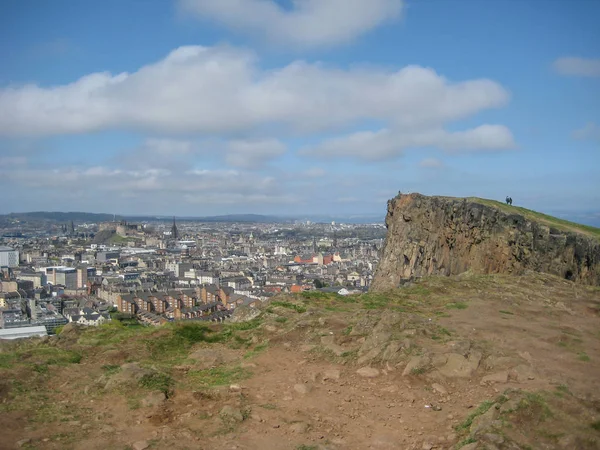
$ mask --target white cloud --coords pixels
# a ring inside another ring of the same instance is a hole
[[[572,132],[572,136],[574,139],[581,140],[600,140],[600,126],[593,122],[588,122],[585,126]]]
[[[252,168],[256,168],[261,166],[266,162],[285,153],[286,147],[283,143],[275,139],[264,139],[251,141],[237,140],[231,141],[226,144],[226,154],[225,161],[230,165],[235,167]]]
[[[434,169],[438,168],[442,168],[444,165],[442,161],[438,159],[434,158],[426,158],[419,163],[419,166],[423,168],[430,168]]]
[[[592,59],[594,58],[568,57],[563,57],[554,61],[553,65],[555,70],[561,75],[591,77],[600,77],[600,58]]]
[[[356,197],[341,197],[336,200],[339,203],[356,203],[360,201],[361,200]]]
[[[383,129],[375,132],[371,131],[360,132],[327,140],[315,146],[301,150],[302,154],[326,158],[333,157],[352,157],[367,160],[382,160],[399,156],[406,148],[431,147],[437,147],[451,153],[457,152],[503,150],[514,148],[515,144],[512,134],[507,127],[500,125],[489,125],[485,124],[470,130],[455,132],[449,132],[441,128],[427,128],[418,130],[408,129]]]
[[[351,41],[384,23],[398,18],[403,6],[403,0],[295,0],[290,10],[284,9],[273,0],[180,0],[179,3],[184,12],[189,12],[209,21],[220,23],[230,28],[262,37],[270,42],[284,45],[289,44],[300,47],[332,46]]]
[[[327,131],[348,127],[362,120],[381,120],[395,127],[438,128],[447,123],[469,117],[483,110],[504,106],[509,100],[508,92],[492,80],[481,79],[452,83],[429,68],[409,66],[395,72],[371,67],[345,70],[299,61],[280,68],[266,71],[260,69],[252,53],[227,47],[179,47],[161,61],[141,68],[137,72],[112,75],[108,73],[93,73],[66,85],[43,87],[37,85],[15,86],[0,89],[0,135],[46,135],[79,133],[109,129],[147,130],[152,132],[221,134],[253,132],[258,129],[278,129],[277,133]]]
[[[303,172],[302,175],[303,177],[312,178],[320,178],[325,176],[326,172],[323,168],[319,167],[311,167]]]
[[[20,156],[3,156],[5,157],[0,156],[0,166],[5,167],[14,166],[18,166],[26,164],[28,161],[26,157]]]
[[[144,150],[156,156],[166,156],[189,155],[194,149],[193,143],[189,141],[181,140],[149,138],[144,144]]]

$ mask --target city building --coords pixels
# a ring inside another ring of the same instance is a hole
[[[11,268],[19,266],[19,252],[9,247],[4,246],[0,246],[0,267],[7,267]]]

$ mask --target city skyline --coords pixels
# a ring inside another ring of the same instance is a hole
[[[509,194],[519,206],[551,213],[562,212],[575,220],[581,214],[600,217],[600,183],[597,179],[600,156],[600,33],[595,23],[600,7],[596,2],[537,1],[460,2],[381,0],[306,0],[297,2],[265,0],[185,0],[144,4],[111,0],[95,4],[6,2],[1,5],[0,57],[5,63],[0,70],[0,188],[6,193],[0,213],[35,211],[102,211],[119,214],[201,217],[226,214],[307,215],[385,215],[386,202],[401,190],[431,195],[474,196],[502,200]]]

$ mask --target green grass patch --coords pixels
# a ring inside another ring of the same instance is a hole
[[[108,375],[112,375],[117,373],[120,372],[121,369],[119,365],[104,365],[100,368],[104,371],[104,373]]]
[[[62,366],[70,364],[77,364],[81,362],[82,357],[81,353],[75,351],[67,350],[56,347],[37,346],[30,349],[18,352],[18,360],[21,362],[37,365],[57,365]]]
[[[470,197],[468,200],[488,206],[494,207],[508,214],[517,214],[521,215],[527,219],[532,221],[536,221],[558,229],[564,231],[577,231],[591,236],[600,240],[600,228],[580,224],[562,219],[524,208],[516,206],[509,206],[501,202],[492,200]]]
[[[296,447],[296,450],[318,450],[319,447],[312,445],[301,444]]]
[[[174,381],[169,375],[161,373],[150,373],[152,374],[147,374],[141,377],[138,383],[140,387],[150,390],[158,391],[163,392],[167,395],[170,393],[174,384]]]
[[[12,367],[13,363],[18,359],[18,356],[16,352],[7,352],[5,353],[0,353],[0,368],[8,368]]]
[[[578,355],[578,359],[581,361],[588,362],[590,361],[590,357],[584,352],[580,352]]]
[[[521,421],[525,421],[525,420],[541,422],[553,416],[552,412],[548,406],[545,397],[540,393],[527,392],[517,405],[515,412],[519,417]]]
[[[306,307],[302,305],[295,304],[287,301],[273,301],[269,304],[274,307],[282,307],[294,310],[298,313],[302,313],[306,312]]]
[[[572,395],[571,391],[569,389],[566,385],[562,384],[556,387],[557,394],[558,393]]]
[[[191,371],[188,373],[188,377],[191,381],[204,387],[227,385],[233,383],[249,378],[252,374],[248,370],[238,366],[234,367],[219,367],[197,371]]]
[[[590,424],[590,427],[595,430],[598,431],[600,431],[600,420],[598,420]]]
[[[460,432],[463,431],[468,430],[471,426],[475,418],[485,413],[494,405],[494,401],[485,401],[479,405],[476,410],[472,413],[460,424],[455,427],[456,431]]]
[[[329,300],[336,299],[340,297],[337,293],[332,293],[317,291],[305,291],[300,294],[304,299],[311,300]]]
[[[444,306],[448,309],[452,309],[463,310],[467,308],[468,307],[467,303],[463,302],[450,302],[452,303],[448,303]]]
[[[514,315],[514,313],[506,310],[501,310],[499,311],[501,314],[510,315]]]
[[[277,406],[273,404],[268,403],[266,404],[259,405],[261,408],[269,410],[276,410],[277,408]]]
[[[265,351],[268,347],[268,343],[263,343],[256,346],[252,350],[247,352],[244,356],[244,359],[247,359],[252,358],[256,356]]]
[[[283,323],[282,324],[287,322],[288,320],[288,318],[284,317],[277,317],[275,320],[275,322],[279,323]]]

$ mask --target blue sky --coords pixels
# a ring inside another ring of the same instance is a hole
[[[589,0],[496,0],[483,2],[472,0],[242,0],[106,1],[100,2],[12,0],[0,2],[0,186],[4,194],[0,211],[73,210],[126,214],[205,215],[231,213],[308,214],[385,214],[386,201],[401,190],[435,195],[476,196],[499,199],[511,194],[516,204],[589,222],[600,220],[600,28],[600,2]]]

